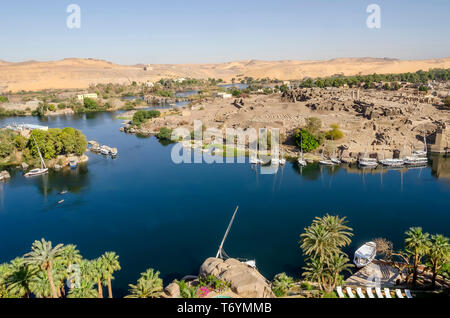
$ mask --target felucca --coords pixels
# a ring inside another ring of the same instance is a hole
[[[31,177],[35,176],[48,174],[48,169],[46,166],[42,156],[38,145],[33,135],[31,135],[36,145],[39,155],[41,162],[41,167],[40,169],[38,168],[30,170],[29,172],[25,174],[25,177]]]

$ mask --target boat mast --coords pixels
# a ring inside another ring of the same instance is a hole
[[[39,155],[41,162],[41,169],[46,168],[47,168],[43,159],[38,145],[33,135],[31,135],[36,145]]]
[[[424,130],[424,132],[424,151],[427,152],[427,147],[426,134]]]
[[[236,214],[238,210],[239,206],[237,206],[232,217],[227,229],[224,236],[217,253],[216,256],[216,258],[223,258],[224,254],[223,247],[225,241],[228,235],[234,220]]]

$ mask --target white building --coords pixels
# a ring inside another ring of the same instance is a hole
[[[232,94],[227,93],[223,92],[218,92],[217,94],[216,92],[216,97],[219,97],[224,99],[228,99],[232,98]]]
[[[90,94],[86,94],[78,95],[77,97],[79,101],[83,101],[84,99],[85,98],[98,99],[98,95],[95,93],[88,93]]]

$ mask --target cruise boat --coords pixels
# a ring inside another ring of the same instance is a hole
[[[23,176],[27,177],[30,177],[48,174],[49,171],[45,164],[44,160],[43,159],[38,145],[33,135],[31,135],[36,145],[41,162],[41,168],[38,168],[30,170],[30,171]]]
[[[376,253],[376,243],[372,241],[366,243],[362,246],[355,252],[354,259],[353,261],[356,266],[356,267],[360,268],[364,267],[368,265],[375,259]]]

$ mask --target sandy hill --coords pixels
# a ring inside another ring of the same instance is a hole
[[[70,58],[57,61],[47,62],[30,61],[17,63],[12,63],[0,60],[0,90],[6,91],[31,90],[36,90],[52,88],[85,88],[91,84],[112,82],[117,83],[125,83],[133,81],[153,81],[162,78],[188,77],[199,78],[221,78],[229,82],[233,77],[244,76],[259,78],[268,77],[282,80],[299,79],[306,77],[322,77],[338,74],[349,75],[379,73],[393,73],[412,72],[434,68],[450,68],[450,58],[427,60],[405,60],[370,58],[338,58],[326,61],[298,61],[294,60],[274,61],[246,60],[215,64],[179,64],[119,65],[104,60]],[[143,70],[146,65],[148,70]]]

